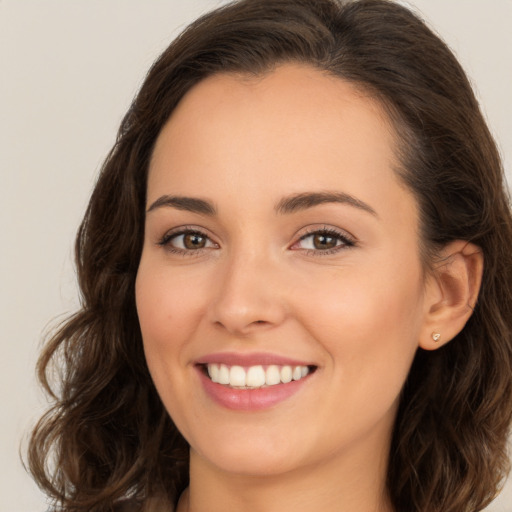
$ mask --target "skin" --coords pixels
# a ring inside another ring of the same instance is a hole
[[[470,313],[455,314],[453,306],[478,289],[478,279],[469,280],[464,245],[451,247],[453,265],[444,265],[461,279],[440,279],[425,272],[419,253],[418,214],[415,199],[397,178],[394,133],[379,104],[348,83],[306,66],[287,64],[258,79],[226,74],[210,77],[193,88],[179,104],[157,140],[149,170],[145,240],[136,285],[136,300],[148,366],[164,405],[191,446],[191,482],[177,509],[197,512],[305,510],[368,512],[391,510],[384,487],[391,432],[401,389],[419,345],[433,350],[463,326]],[[318,367],[296,394],[273,407],[260,411],[232,411],[215,403],[204,391],[195,363],[207,354],[226,351],[237,353],[266,352],[305,361]],[[284,213],[275,209],[286,197],[313,192],[346,194],[353,202],[332,201]],[[206,200],[217,210],[214,215],[155,202],[168,195]],[[170,233],[182,233],[184,227],[203,233],[203,249],[187,249],[181,236],[163,238]],[[317,249],[311,232],[334,231],[334,251]],[[434,345],[430,332],[441,325],[445,327],[443,341]]]

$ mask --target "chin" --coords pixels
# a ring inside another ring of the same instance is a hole
[[[296,447],[302,444],[290,443],[289,439],[285,440],[274,432],[271,437],[267,431],[266,435],[250,435],[244,436],[244,432],[237,435],[227,436],[223,440],[216,439],[206,445],[204,449],[197,451],[192,447],[191,458],[196,454],[201,458],[221,470],[228,473],[247,476],[268,476],[286,473],[302,465],[301,456]]]
[[[288,473],[300,466],[299,462],[288,458],[278,456],[272,457],[263,457],[254,453],[248,454],[238,454],[231,456],[224,456],[221,454],[216,454],[215,460],[209,460],[210,464],[214,465],[221,471],[234,475],[253,477],[261,477],[276,476]]]

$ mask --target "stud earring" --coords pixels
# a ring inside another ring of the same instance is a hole
[[[432,339],[435,341],[433,342],[437,342],[439,341],[441,336],[440,333],[433,332],[432,335]]]

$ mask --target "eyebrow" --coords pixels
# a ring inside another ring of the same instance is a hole
[[[327,203],[339,203],[349,205],[378,217],[377,213],[371,206],[349,194],[341,192],[305,192],[282,198],[275,207],[275,211],[279,214],[289,214]],[[210,202],[204,199],[182,196],[177,196],[163,195],[151,204],[151,206],[147,209],[147,213],[162,207],[170,207],[195,213],[214,217],[217,213],[215,206]]]
[[[211,216],[216,215],[216,207],[210,202],[203,199],[181,196],[177,196],[163,195],[151,204],[146,213],[148,213],[158,208],[165,207],[172,207],[179,210],[183,210],[195,213]]]
[[[276,212],[282,214],[288,214],[323,204],[330,203],[339,203],[348,205],[369,213],[378,218],[378,216],[375,210],[366,203],[349,194],[341,192],[308,192],[301,193],[284,198],[276,205]]]

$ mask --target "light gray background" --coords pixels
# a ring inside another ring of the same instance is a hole
[[[46,501],[26,474],[19,460],[19,445],[26,437],[29,427],[44,408],[45,402],[35,383],[33,370],[43,331],[56,316],[73,311],[77,304],[72,257],[73,238],[102,160],[113,143],[118,125],[149,66],[158,54],[185,25],[199,14],[222,2],[210,0],[0,0],[0,341],[0,390],[1,396],[0,435],[0,512],[44,512]],[[456,52],[471,77],[503,154],[508,175],[512,179],[512,0],[412,0],[409,4],[418,8]],[[503,494],[488,510],[495,512],[512,512],[512,485],[509,481]]]

